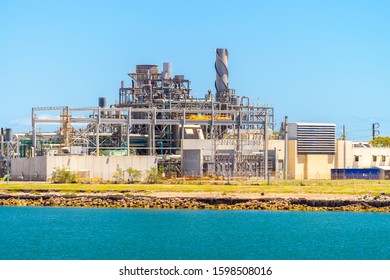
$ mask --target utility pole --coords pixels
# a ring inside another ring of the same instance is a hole
[[[346,129],[344,124],[343,127],[342,138],[341,136],[342,140],[345,140],[346,138]]]
[[[289,117],[285,116],[284,127],[284,165],[283,169],[284,173],[283,177],[285,181],[287,179],[288,165],[288,118]]]
[[[265,178],[269,178],[268,169],[268,108],[265,113],[264,131],[264,141],[265,139],[264,146],[264,157],[265,167],[264,165]]]
[[[376,136],[378,136],[380,133],[378,129],[380,127],[379,123],[373,123],[372,126],[372,139],[374,140]]]
[[[344,170],[346,167],[346,128],[344,124],[343,127],[343,133],[342,138],[344,143],[343,160]]]

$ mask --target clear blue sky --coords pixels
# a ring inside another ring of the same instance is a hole
[[[254,103],[274,105],[278,129],[284,116],[288,115],[290,121],[333,122],[337,124],[339,137],[343,123],[347,128],[348,139],[370,139],[372,122],[379,122],[381,135],[390,135],[390,1],[329,0],[323,1],[278,0],[268,1],[98,1],[28,1],[2,0],[0,4],[0,94],[1,98],[0,127],[12,127],[15,131],[30,130],[31,106],[96,106],[98,97],[106,96],[110,104],[116,101],[121,80],[130,83],[127,73],[135,70],[135,64],[158,64],[161,68],[163,62],[173,62],[173,74],[183,74],[190,79],[194,96],[203,97],[209,88],[214,91],[215,69],[215,47],[229,48],[230,87],[236,89],[237,94],[250,96]]]

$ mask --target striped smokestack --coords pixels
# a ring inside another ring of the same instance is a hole
[[[216,63],[215,61],[216,77],[215,86],[217,94],[216,96],[218,100],[219,94],[219,93],[228,91],[228,50],[224,48],[217,48],[216,51]]]

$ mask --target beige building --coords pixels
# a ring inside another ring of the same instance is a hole
[[[288,178],[293,179],[330,179],[331,175],[331,169],[335,167],[336,150],[335,131],[336,125],[331,123],[299,123],[288,123]]]
[[[373,147],[367,142],[356,142],[345,140],[335,140],[335,125],[323,123],[291,123],[289,127],[288,156],[288,178],[293,179],[331,179],[331,169],[366,168],[378,167],[383,170],[390,170],[390,148],[377,148]]]
[[[390,166],[390,148],[383,148],[373,147],[366,142],[356,142],[344,140],[337,140],[337,156],[335,164],[335,168],[364,168],[379,167]]]
[[[298,154],[297,144],[297,140],[289,140],[288,147],[288,178],[293,179],[330,179],[331,175],[331,169],[335,167],[336,154]]]

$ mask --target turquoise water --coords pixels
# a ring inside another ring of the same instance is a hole
[[[194,210],[149,210],[115,209],[64,208],[24,207],[0,207],[0,259],[61,259],[72,259],[76,260],[87,259],[187,259],[359,259],[390,259],[390,214],[366,213],[301,212]]]

